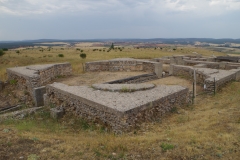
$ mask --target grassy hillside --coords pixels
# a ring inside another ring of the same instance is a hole
[[[89,124],[82,120],[76,119],[70,116],[58,121],[52,120],[46,110],[36,115],[31,115],[23,120],[8,120],[0,124],[0,159],[14,159],[22,156],[25,157],[47,159],[141,159],[233,159],[238,159],[240,155],[240,108],[239,104],[240,98],[240,82],[234,82],[229,84],[220,92],[215,96],[200,95],[197,99],[197,103],[193,106],[188,106],[174,110],[159,121],[154,123],[146,123],[141,126],[139,130],[135,130],[129,133],[124,133],[120,135],[116,135],[95,124]]]

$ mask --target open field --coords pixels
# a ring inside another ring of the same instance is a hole
[[[76,75],[82,73],[82,64],[83,60],[79,57],[80,53],[86,53],[87,55],[85,62],[101,60],[109,59],[126,57],[144,59],[149,59],[158,57],[175,55],[192,54],[192,52],[197,52],[203,55],[210,56],[214,54],[215,56],[220,55],[224,55],[224,53],[206,50],[202,48],[188,47],[179,47],[174,51],[172,46],[166,46],[161,49],[149,48],[139,48],[141,49],[133,48],[123,48],[121,52],[119,49],[109,51],[108,53],[106,49],[99,49],[95,51],[93,47],[89,48],[85,48],[77,47],[81,50],[77,50],[76,48],[57,47],[45,48],[32,48],[20,50],[18,54],[16,50],[11,50],[4,52],[7,53],[0,58],[0,79],[5,81],[7,77],[6,74],[6,68],[18,66],[23,66],[35,64],[42,64],[64,62],[69,62],[72,64],[73,72]],[[59,57],[58,54],[63,54],[65,57]]]

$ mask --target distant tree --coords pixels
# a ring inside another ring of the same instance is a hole
[[[58,54],[58,57],[64,57],[64,54]]]
[[[85,71],[84,64],[84,59],[86,58],[86,54],[85,53],[81,53],[80,56],[82,59],[82,63],[83,73]]]
[[[114,49],[114,45],[113,42],[110,48],[110,49]]]
[[[5,54],[3,50],[0,49],[0,56],[3,56]]]
[[[18,49],[16,52],[19,56],[20,52]]]
[[[3,48],[2,50],[4,51],[8,51],[8,48]]]

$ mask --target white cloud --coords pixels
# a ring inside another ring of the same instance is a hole
[[[213,7],[217,7],[219,8],[221,7],[223,9],[232,10],[236,10],[240,9],[240,1],[238,0],[211,0],[209,4],[209,5]]]
[[[152,11],[159,12],[209,12],[208,14],[214,13],[216,11],[223,13],[227,11],[236,10],[240,9],[240,0],[178,0],[166,0],[162,1],[156,0],[0,0],[0,13],[19,15],[43,14],[54,13],[82,12],[86,13],[95,12],[125,12],[126,10],[130,12]]]

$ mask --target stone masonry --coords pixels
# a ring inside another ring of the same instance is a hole
[[[155,73],[159,78],[162,77],[162,63],[160,62],[154,62],[145,60],[141,60],[129,58],[119,58],[117,59],[107,60],[103,61],[87,62],[85,67],[87,72],[92,72],[111,71],[115,72],[120,71],[143,71],[151,73]]]
[[[71,75],[72,71],[71,64],[69,63],[60,63],[56,64],[36,65],[20,67],[10,68],[7,69],[8,81],[16,81],[17,86],[20,90],[24,90],[29,92],[33,99],[41,99],[41,97],[36,98],[34,93],[38,93],[38,91],[34,92],[34,88],[37,88],[45,85],[51,82],[51,80],[52,80],[58,76],[64,76]]]
[[[188,89],[180,86],[169,86],[161,85],[148,90],[131,92],[127,93],[98,90],[85,86],[68,86],[64,84],[58,83],[54,83],[46,86],[47,92],[45,96],[45,103],[63,107],[66,113],[72,113],[85,119],[89,121],[92,121],[100,123],[111,128],[115,131],[126,131],[132,128],[139,126],[142,122],[153,121],[160,118],[164,114],[170,111],[173,107],[182,106],[186,105],[189,100],[189,95]]]
[[[240,79],[240,69],[225,70],[206,68],[195,68],[196,74],[196,79],[197,83],[204,84],[206,85],[205,91],[208,93],[213,93],[214,91],[214,77],[215,79],[215,84],[216,90],[220,89],[223,85],[229,82],[234,80],[239,81]],[[176,76],[182,76],[189,79],[193,79],[193,77],[194,67],[188,66],[175,65],[171,65],[170,68],[170,74]]]

